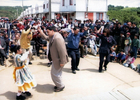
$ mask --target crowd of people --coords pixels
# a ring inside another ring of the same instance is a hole
[[[65,87],[61,80],[62,68],[68,61],[68,56],[72,57],[71,62],[71,69],[73,74],[80,70],[78,66],[80,61],[80,57],[83,58],[88,54],[95,56],[99,54],[100,59],[99,68],[99,72],[102,72],[104,67],[104,70],[107,70],[107,66],[109,62],[118,62],[122,64],[126,67],[131,67],[132,69],[140,71],[139,65],[136,67],[134,64],[134,62],[137,57],[137,53],[139,53],[140,44],[139,37],[139,29],[135,23],[129,22],[122,24],[117,20],[107,21],[101,20],[97,20],[94,22],[91,20],[85,20],[83,21],[75,19],[74,22],[72,18],[68,20],[64,17],[60,18],[50,20],[44,19],[40,20],[36,18],[32,19],[25,18],[24,20],[18,20],[10,21],[6,19],[0,19],[0,52],[1,64],[3,67],[5,59],[8,59],[9,55],[9,50],[12,54],[13,59],[14,57],[16,67],[18,67],[27,71],[26,76],[28,73],[31,78],[24,76],[30,84],[27,84],[30,86],[29,89],[34,86],[36,86],[36,83],[34,83],[34,79],[26,67],[28,64],[32,64],[31,60],[33,55],[33,49],[38,56],[40,56],[40,51],[43,47],[47,47],[47,50],[45,50],[45,55],[48,55],[49,61],[48,66],[52,65],[51,76],[52,74],[52,79],[56,86],[54,88],[56,92],[62,91]],[[27,95],[31,95],[28,89],[23,89],[23,84],[19,77],[16,78],[19,78],[17,84],[21,84],[19,91],[17,95],[17,99],[18,98],[26,99],[21,94],[21,92],[25,92]],[[107,58],[104,62],[104,57]],[[46,40],[49,41],[50,42],[46,42]],[[105,63],[103,67],[103,62]],[[19,75],[19,73],[15,73]],[[60,65],[57,64],[60,63]]]

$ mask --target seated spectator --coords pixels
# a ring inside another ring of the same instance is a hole
[[[125,45],[124,49],[126,56],[130,50],[131,45],[131,41],[132,42],[130,37],[130,33],[128,31],[127,36],[124,43]]]
[[[111,62],[115,60],[116,54],[116,53],[114,48],[111,48],[110,61]]]
[[[126,61],[123,65],[126,67],[132,66],[130,67],[133,69],[137,68],[134,66],[135,57],[134,59],[134,53],[133,52],[129,52],[125,59]]]
[[[123,50],[116,56],[115,60],[121,64],[122,63],[125,61],[126,56],[124,52],[124,50]]]
[[[91,34],[88,40],[88,44],[87,44],[90,49],[91,47],[91,52],[95,57],[97,53],[97,47],[95,43],[94,39],[92,35]]]

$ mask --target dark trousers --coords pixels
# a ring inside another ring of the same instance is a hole
[[[115,56],[110,56],[110,62],[114,61],[115,60]]]
[[[99,71],[102,71],[103,61],[104,63],[104,67],[107,68],[107,64],[109,63],[110,59],[110,55],[105,53],[100,53],[100,60],[99,67]],[[105,63],[104,61],[104,57],[106,57]]]
[[[0,49],[0,52],[1,64],[4,65],[4,58],[6,58],[7,57],[5,51],[2,49]]]
[[[74,50],[70,49],[69,48],[69,53],[71,57],[71,63],[72,69],[71,67],[72,71],[74,71],[78,68],[80,57],[79,49]]]
[[[83,57],[84,55],[84,45],[80,44],[79,46],[80,50],[80,56]]]
[[[132,50],[134,54],[134,57],[136,60],[137,56],[137,52],[138,48],[133,46],[132,49]]]
[[[118,57],[117,60],[120,64],[120,59],[122,64],[125,60],[126,59],[121,60],[121,57]]]
[[[41,46],[40,45],[36,45],[36,49],[37,55],[41,54],[39,52]]]

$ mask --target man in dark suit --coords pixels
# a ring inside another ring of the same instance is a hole
[[[5,50],[6,48],[6,44],[4,40],[4,39],[1,38],[1,34],[4,32],[0,31],[0,55],[1,61],[1,65],[4,66],[4,58],[8,59],[8,56],[7,58]]]
[[[9,38],[10,36],[10,24],[8,23],[8,19],[5,19],[3,26],[3,27],[7,33],[8,35]]]

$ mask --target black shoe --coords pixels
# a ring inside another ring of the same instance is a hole
[[[27,98],[21,95],[20,96],[16,96],[16,100],[25,100]]]
[[[76,74],[76,71],[72,71],[73,74]]]
[[[102,70],[99,70],[99,73],[102,73]]]
[[[31,96],[31,93],[29,92],[25,92],[25,93],[27,96]]]
[[[57,86],[54,86],[54,89],[57,89]]]
[[[58,92],[63,91],[63,89],[66,87],[64,86],[63,88],[57,89],[59,88],[55,89],[54,88],[54,92]]]
[[[48,63],[47,65],[49,68],[52,64],[53,63]]]
[[[78,68],[75,70],[80,71],[80,69]]]
[[[30,65],[33,65],[31,64],[33,63],[29,62]]]

